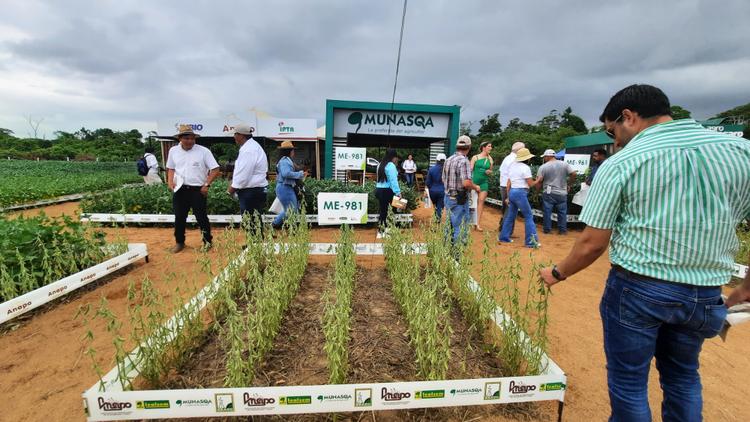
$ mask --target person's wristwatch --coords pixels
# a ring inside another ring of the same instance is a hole
[[[562,281],[566,279],[567,277],[562,276],[557,267],[557,265],[553,265],[551,273],[554,278],[559,281]]]

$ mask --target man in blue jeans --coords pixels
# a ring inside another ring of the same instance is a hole
[[[445,188],[445,196],[444,200],[452,230],[451,240],[454,245],[460,242],[466,244],[470,222],[470,216],[468,195],[470,190],[480,191],[480,187],[472,182],[469,159],[467,158],[471,145],[471,139],[465,135],[458,137],[455,154],[448,158],[443,166],[442,177]]]
[[[631,85],[616,93],[610,100],[600,118],[619,152],[601,164],[580,218],[587,226],[568,256],[555,266],[541,270],[541,276],[549,287],[589,266],[608,248],[612,265],[600,305],[611,410],[610,421],[651,421],[648,399],[648,377],[651,361],[655,358],[664,397],[661,414],[664,421],[702,421],[702,387],[698,371],[700,350],[705,339],[714,337],[722,327],[727,311],[721,297],[721,286],[730,281],[738,243],[735,230],[738,223],[750,215],[750,144],[746,140],[707,130],[692,119],[672,120],[669,101],[660,89],[646,85]],[[733,300],[744,297],[741,290]]]
[[[552,212],[555,207],[557,210],[557,222],[559,234],[564,235],[567,233],[567,203],[569,189],[568,182],[573,183],[576,176],[576,172],[570,165],[563,161],[558,161],[555,157],[555,151],[551,149],[547,149],[543,155],[544,164],[539,169],[537,175],[536,188],[542,187],[543,227],[543,231],[546,235],[551,232],[552,220]]]
[[[235,127],[233,136],[236,144],[240,147],[237,160],[236,160],[231,183],[226,191],[231,195],[236,193],[239,201],[240,215],[248,214],[250,219],[247,223],[249,229],[253,229],[260,220],[266,205],[268,180],[267,182],[268,163],[267,156],[262,148],[252,137],[253,130],[249,125],[240,124]],[[262,224],[258,223],[257,228],[262,230]]]

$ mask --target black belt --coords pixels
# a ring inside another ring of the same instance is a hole
[[[631,277],[643,279],[643,281],[671,284],[685,287],[706,288],[715,288],[719,286],[699,286],[690,284],[671,281],[659,279],[652,277],[639,274],[626,269],[621,266],[616,264],[611,265],[612,270],[616,271],[629,277]]]
[[[184,185],[181,187],[187,190],[201,190],[202,188],[202,186],[196,186]]]
[[[268,186],[265,186],[261,187],[254,187],[244,188],[236,189],[236,191],[253,190],[262,189],[266,189],[267,187]]]

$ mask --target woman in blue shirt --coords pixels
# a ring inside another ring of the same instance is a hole
[[[379,234],[382,234],[387,223],[387,213],[394,195],[400,197],[400,188],[398,182],[398,173],[397,164],[399,159],[395,149],[388,149],[383,159],[377,169],[376,197],[379,202]]]
[[[295,211],[299,210],[299,205],[294,187],[298,180],[304,179],[306,172],[300,171],[295,171],[295,165],[292,159],[294,156],[294,146],[291,141],[283,141],[279,148],[279,160],[276,165],[277,175],[275,192],[277,197],[284,207],[283,211],[277,215],[273,222],[274,229],[280,229],[286,216],[290,208]]]

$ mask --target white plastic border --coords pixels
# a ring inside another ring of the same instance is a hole
[[[500,200],[492,198],[486,198],[485,201],[487,203],[498,206],[502,206],[502,202]],[[567,215],[567,221],[570,223],[576,223],[580,222],[579,215]],[[543,217],[543,211],[536,209],[532,209],[532,214],[537,217]],[[551,216],[552,221],[557,222],[557,216],[555,212]]]
[[[139,259],[148,257],[147,244],[137,243],[128,245],[128,251],[120,255],[84,270],[0,304],[0,324],[10,320],[58,298],[131,264]]]
[[[174,215],[170,214],[118,214],[96,213],[85,213],[81,215],[80,221],[85,222],[116,223],[152,223],[174,223]],[[208,215],[209,223],[234,224],[238,224],[242,222],[242,215]],[[411,223],[413,220],[413,214],[394,214],[395,222],[404,223]],[[309,223],[317,223],[318,219],[317,214],[306,214],[306,221]],[[270,223],[277,216],[273,215],[267,214],[262,216],[263,222]],[[378,220],[378,214],[368,214],[368,223],[376,223]],[[187,223],[196,223],[195,215],[189,215],[187,219]]]
[[[99,421],[191,417],[212,417],[267,415],[409,409],[556,400],[562,404],[566,387],[566,376],[557,364],[544,354],[542,360],[546,372],[537,376],[406,382],[273,387],[124,391],[119,383],[118,369],[114,368],[99,382],[83,393],[83,404],[88,421]],[[207,304],[217,285],[229,274],[226,269],[184,306],[197,301],[201,309]],[[333,244],[319,244],[311,243],[310,254],[331,253]],[[371,255],[376,249],[370,244],[357,244],[354,249]],[[492,318],[498,325],[509,316],[498,307]],[[129,380],[137,376],[137,369],[130,364],[126,368]],[[424,254],[425,244],[414,244],[410,249]],[[177,322],[174,316],[165,324],[171,332]],[[482,288],[470,277],[469,282],[473,290],[477,292]],[[245,261],[245,251],[231,265]],[[131,362],[138,352],[136,348],[126,359]],[[284,245],[275,244],[277,250]],[[139,347],[149,346],[147,341]],[[524,340],[528,345],[528,338],[524,335]]]

